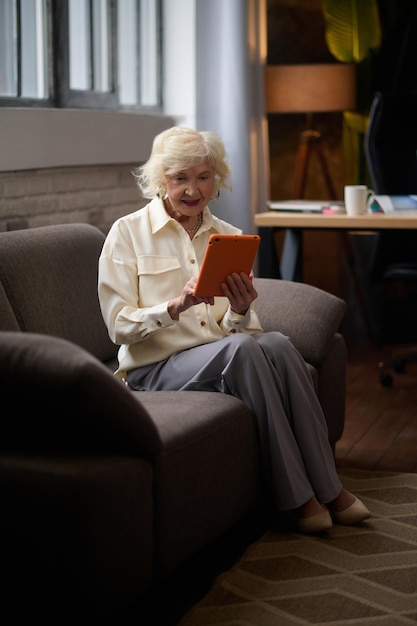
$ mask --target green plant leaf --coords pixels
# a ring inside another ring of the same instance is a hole
[[[369,121],[369,116],[357,112],[345,111],[343,114],[343,135],[344,153],[346,165],[346,184],[361,184],[366,183],[370,187],[370,179],[363,147],[365,135]]]
[[[371,49],[379,48],[381,41],[381,28],[378,9],[377,0],[322,0],[322,5],[325,24],[325,35],[328,48],[332,55],[339,61],[347,63],[358,63],[367,57]]]

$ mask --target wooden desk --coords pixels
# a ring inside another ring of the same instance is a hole
[[[326,215],[318,213],[297,212],[291,211],[286,212],[282,211],[269,211],[255,214],[254,222],[258,227],[301,228],[337,229],[360,230],[366,229],[370,230],[391,229],[417,229],[417,213],[411,212],[385,214],[377,212],[358,216],[350,216],[343,214]]]
[[[342,246],[347,259],[351,276],[358,301],[370,341],[375,344],[374,337],[360,283],[356,271],[353,253],[348,235],[348,231],[370,231],[402,229],[417,229],[417,213],[390,214],[376,213],[371,213],[361,216],[351,217],[345,214],[325,215],[314,213],[270,211],[255,214],[254,223],[258,228],[262,239],[258,256],[258,267],[260,277],[282,278],[288,280],[302,280],[301,264],[302,244],[302,230],[331,230],[340,232]],[[277,258],[274,240],[274,231],[286,229],[281,259]]]

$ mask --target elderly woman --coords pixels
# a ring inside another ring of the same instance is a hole
[[[327,425],[304,360],[287,337],[278,332],[264,333],[255,310],[256,290],[252,275],[232,273],[222,286],[224,297],[196,297],[194,290],[209,236],[215,233],[241,234],[240,230],[213,215],[207,203],[217,198],[221,188],[226,188],[230,170],[222,141],[216,133],[173,127],[155,137],[149,160],[134,172],[140,192],[151,201],[142,208],[117,220],[109,231],[100,257],[98,291],[102,313],[112,340],[119,346],[117,374],[134,390],[206,390],[234,395],[246,403],[256,417],[265,468],[270,481],[277,510],[293,511],[295,525],[300,532],[311,533],[324,531],[334,524],[354,524],[366,519],[371,514],[361,501],[343,488],[336,471],[333,453],[328,440]]]

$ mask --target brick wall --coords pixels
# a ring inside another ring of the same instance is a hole
[[[136,210],[147,202],[140,195],[131,172],[137,164],[53,168],[47,169],[6,172],[0,172],[0,231],[13,230],[62,223],[72,223],[79,222],[93,224],[106,234],[112,223],[119,217]]]

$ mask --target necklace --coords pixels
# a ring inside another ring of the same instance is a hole
[[[196,232],[200,227],[202,223],[202,213],[200,212],[197,217],[197,222],[195,226],[191,228],[187,229],[185,229],[188,234],[192,234]]]

